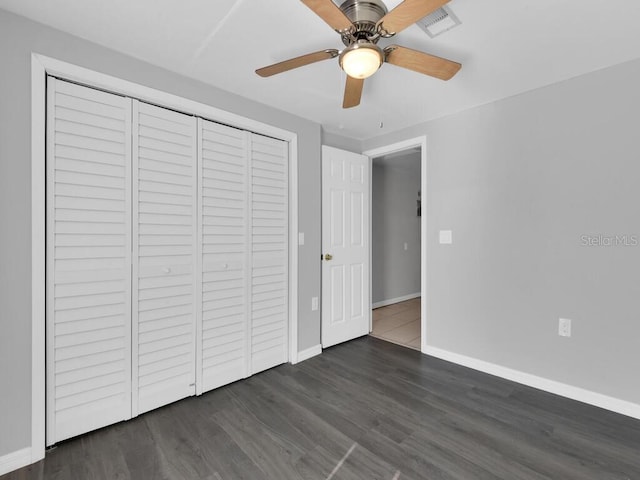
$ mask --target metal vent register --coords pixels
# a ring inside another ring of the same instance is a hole
[[[458,19],[448,7],[441,7],[417,22],[416,24],[432,38],[436,37],[449,30],[461,24],[460,20]]]

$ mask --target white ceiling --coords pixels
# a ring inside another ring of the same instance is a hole
[[[298,0],[0,0],[0,7],[151,63],[320,123],[327,131],[358,139],[365,139],[640,57],[640,2],[636,0],[452,0],[449,5],[463,25],[432,40],[414,24],[390,41],[462,62],[463,69],[447,83],[387,64],[366,82],[361,106],[347,110],[341,108],[345,76],[334,59],[265,79],[255,76],[254,69],[282,60],[321,49],[342,47],[340,37]],[[390,10],[400,0],[387,0]]]

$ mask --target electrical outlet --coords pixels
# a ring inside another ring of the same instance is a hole
[[[404,245],[404,250],[407,251],[408,249],[408,243],[405,242]]]
[[[318,310],[318,297],[312,297],[311,306],[312,311],[314,311]]]
[[[559,321],[558,332],[559,336],[567,337],[571,337],[571,321],[570,319],[560,318]]]

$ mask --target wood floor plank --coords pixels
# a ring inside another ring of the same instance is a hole
[[[272,434],[264,424],[257,420],[251,411],[237,408],[216,413],[213,418],[263,473],[263,478],[280,478],[284,480],[301,480],[294,466],[305,452],[283,435]]]
[[[63,442],[49,451],[43,461],[4,476],[0,480],[72,480],[80,479],[157,480],[327,480],[375,480],[640,480],[640,421],[633,419],[439,360],[369,336],[327,349],[323,354],[296,365],[283,365],[203,395],[183,400],[122,423]]]

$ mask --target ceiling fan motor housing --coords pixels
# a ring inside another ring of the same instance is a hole
[[[356,31],[352,35],[357,39],[366,39],[375,38],[377,22],[388,13],[387,6],[380,0],[346,0],[341,4],[340,8],[356,27]],[[353,42],[353,38],[343,35],[343,42],[348,46]]]

